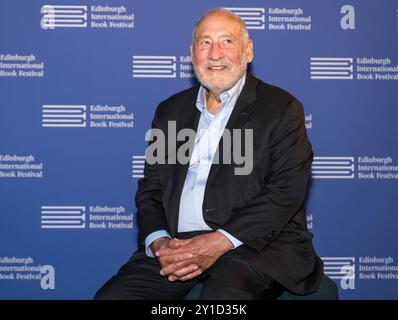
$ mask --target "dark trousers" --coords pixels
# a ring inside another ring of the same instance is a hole
[[[169,299],[182,299],[199,281],[203,286],[199,299],[208,300],[240,300],[263,299],[275,299],[283,293],[284,289],[280,284],[260,271],[254,269],[246,255],[241,252],[243,248],[239,247],[228,252],[219,258],[216,263],[199,276],[191,280],[170,282],[165,276],[160,275],[161,266],[156,258],[148,257],[143,250],[135,252],[128,262],[120,268],[117,274],[102,286],[96,294],[94,299],[103,300],[125,300],[148,299],[152,300]],[[178,238],[188,238],[198,234],[198,232],[179,234]]]

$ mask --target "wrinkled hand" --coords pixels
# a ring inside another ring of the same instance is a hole
[[[191,264],[192,265],[191,259],[193,258],[193,254],[189,252],[182,252],[180,251],[175,254],[170,254],[166,257],[158,258],[162,269],[167,267],[172,264],[181,268],[186,267]],[[151,243],[150,248],[155,257],[157,252],[162,249],[168,248],[171,249],[175,249],[179,248],[180,244],[180,240],[175,238],[171,239],[166,237],[162,237],[157,239]],[[195,268],[194,265],[190,267]]]
[[[233,248],[232,243],[221,233],[216,231],[206,234],[197,236],[190,239],[183,240],[179,239],[173,239],[169,241],[167,247],[162,247],[155,251],[155,255],[159,260],[162,267],[160,273],[161,275],[168,276],[169,281],[174,281],[179,280],[184,281],[192,279],[199,275],[214,264],[218,258],[228,251]]]

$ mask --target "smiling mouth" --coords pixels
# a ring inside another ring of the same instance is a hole
[[[208,66],[207,69],[211,71],[222,71],[227,69],[228,67],[224,65],[220,66]]]

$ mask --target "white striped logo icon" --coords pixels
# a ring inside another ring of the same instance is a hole
[[[312,179],[353,179],[355,175],[355,166],[354,157],[322,157],[316,156],[312,163]]]
[[[41,7],[41,12],[43,16],[41,20],[41,29],[53,29],[62,27],[65,28],[87,27],[87,6],[61,5],[45,5]]]
[[[143,178],[144,176],[145,157],[145,155],[136,155],[132,156],[132,177],[135,178]]]
[[[324,272],[328,277],[332,279],[355,278],[355,257],[321,257],[324,264]]]
[[[176,78],[176,56],[133,56],[133,78]]]
[[[50,229],[50,228],[63,229],[81,229],[85,228],[86,212],[85,214],[86,209],[85,206],[41,206],[41,228],[45,228]]]
[[[246,25],[247,29],[265,29],[265,8],[247,8],[241,7],[243,8],[235,7],[229,7],[224,9],[231,11],[242,18]]]
[[[86,127],[86,105],[42,105],[42,127]]]
[[[319,57],[311,57],[310,60],[311,75],[311,79],[320,79],[329,80],[327,79],[342,80],[353,79],[353,58],[341,58]]]

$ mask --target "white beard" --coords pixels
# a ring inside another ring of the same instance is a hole
[[[193,66],[195,74],[200,84],[208,90],[218,98],[222,93],[227,91],[233,87],[239,80],[243,76],[247,69],[247,63],[245,58],[245,54],[244,52],[240,66],[240,71],[239,69],[238,77],[235,79],[229,79],[227,78],[221,85],[215,86],[217,85],[212,85],[211,80],[207,81],[205,76],[202,76],[197,67],[195,62],[193,60]]]

